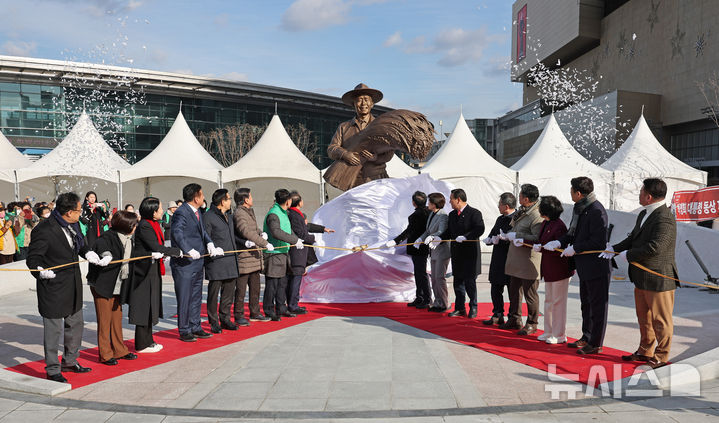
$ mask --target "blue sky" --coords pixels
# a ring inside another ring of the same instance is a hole
[[[0,0],[0,53],[53,59],[98,62],[147,69],[188,73],[266,84],[339,96],[361,81],[384,92],[387,106],[416,110],[425,114],[437,125],[443,119],[445,132],[455,124],[461,107],[466,118],[498,116],[521,105],[521,85],[509,82],[509,63],[511,36],[511,0],[452,1],[396,0],[258,0],[254,1],[66,0]]]

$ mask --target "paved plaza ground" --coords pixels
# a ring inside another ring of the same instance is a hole
[[[718,421],[719,415],[719,380],[703,381],[700,397],[677,397],[616,399],[580,393],[574,398],[553,399],[545,386],[552,383],[544,371],[381,317],[325,317],[68,391],[53,397],[0,389],[0,422],[86,421],[91,422],[291,421],[454,422],[564,421],[587,420],[595,421],[670,422]],[[37,313],[35,292],[27,290],[0,297],[0,366],[5,367],[42,359],[42,321]],[[675,311],[675,332],[671,360],[677,362],[716,348],[719,331],[717,325],[719,296],[691,288],[678,290]],[[625,351],[635,350],[638,339],[631,283],[616,279],[611,285],[610,316],[605,345]],[[568,335],[578,337],[581,323],[576,279],[570,286],[568,309]],[[90,291],[85,292],[85,327],[83,348],[96,347],[96,325]],[[175,329],[175,301],[171,279],[166,277],[164,287],[165,317],[157,329]],[[484,274],[478,280],[479,302],[489,302],[489,285]],[[133,339],[133,327],[125,326],[125,339]]]

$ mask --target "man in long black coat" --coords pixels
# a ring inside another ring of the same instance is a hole
[[[571,178],[571,195],[574,202],[573,215],[568,232],[558,240],[547,243],[544,249],[564,248],[563,257],[573,257],[580,282],[580,297],[582,317],[582,336],[575,342],[568,344],[569,347],[578,348],[577,353],[582,355],[601,353],[607,322],[608,296],[611,272],[610,263],[596,254],[588,254],[574,255],[583,251],[604,250],[607,242],[608,217],[604,206],[596,199],[593,182],[589,177],[582,177]]]
[[[453,283],[455,294],[455,310],[449,313],[449,317],[467,316],[474,319],[477,315],[477,299],[476,278],[481,270],[481,256],[480,244],[476,242],[483,232],[485,228],[481,212],[467,204],[467,197],[465,191],[461,189],[453,189],[450,196],[450,203],[453,209],[448,218],[448,239],[452,240],[451,245],[451,261],[453,272]],[[469,298],[470,305],[468,315],[465,307],[465,293]]]
[[[47,378],[54,381],[67,382],[60,371],[80,373],[90,372],[90,368],[81,366],[77,361],[81,344],[84,321],[82,312],[83,300],[83,291],[80,267],[76,264],[53,270],[44,270],[59,265],[78,261],[81,255],[93,264],[107,265],[112,258],[100,260],[97,254],[89,249],[85,242],[78,223],[83,208],[79,198],[74,192],[60,194],[56,201],[56,206],[49,218],[34,227],[26,263],[32,274],[37,280],[37,293],[39,313],[43,317],[44,337],[43,341]],[[59,342],[64,328],[64,335],[62,364],[58,359]]]
[[[405,240],[409,243],[418,243],[420,244],[407,246],[406,250],[413,263],[416,288],[416,299],[407,305],[423,309],[429,308],[432,301],[430,284],[427,269],[427,262],[429,254],[429,250],[428,246],[424,244],[422,239],[420,239],[426,228],[427,221],[430,213],[426,205],[427,199],[427,195],[420,191],[416,191],[412,196],[412,203],[415,208],[414,212],[408,217],[408,225],[403,232],[393,239],[386,243],[386,247],[391,248]]]
[[[500,324],[504,323],[504,302],[503,297],[504,287],[509,286],[510,278],[505,272],[505,267],[510,241],[499,239],[500,232],[507,233],[512,230],[511,223],[515,210],[517,201],[515,197],[512,193],[506,192],[499,197],[498,207],[500,214],[497,218],[493,227],[490,231],[487,238],[482,241],[489,245],[493,245],[491,260],[489,268],[489,278],[491,289],[491,298],[493,305],[492,315],[489,319],[482,321],[486,325]]]

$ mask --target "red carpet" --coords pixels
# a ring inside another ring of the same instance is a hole
[[[605,347],[602,354],[587,356],[578,356],[574,349],[567,348],[566,344],[550,345],[535,339],[541,332],[531,336],[517,336],[513,332],[483,325],[480,320],[461,318],[447,318],[445,314],[432,313],[407,306],[403,303],[373,303],[369,304],[305,304],[310,313],[292,318],[283,318],[281,322],[252,322],[251,326],[234,331],[226,331],[211,338],[189,343],[179,341],[177,329],[157,332],[154,339],[165,347],[160,353],[140,354],[137,360],[132,361],[120,360],[120,365],[106,366],[98,363],[98,348],[82,350],[79,361],[83,366],[92,367],[93,371],[83,374],[63,373],[74,388],[80,387],[213,349],[260,335],[326,316],[375,316],[388,318],[409,326],[545,371],[550,364],[556,364],[558,374],[578,374],[580,382],[587,384],[592,366],[602,366],[609,382],[616,379],[612,366],[621,365],[620,379],[632,375],[638,363],[624,363],[619,356],[627,352]],[[13,371],[41,378],[45,378],[44,361],[40,360],[7,368]],[[480,302],[478,315],[482,318],[491,314],[492,304]],[[134,351],[133,341],[126,341],[127,345]],[[209,325],[204,321],[205,330],[209,331]]]

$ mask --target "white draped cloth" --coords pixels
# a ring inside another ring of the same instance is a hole
[[[317,236],[316,245],[349,248],[360,246],[377,247],[398,236],[408,225],[407,217],[414,211],[411,199],[414,192],[419,190],[425,193],[440,192],[447,198],[445,209],[449,211],[449,195],[453,186],[445,182],[434,180],[427,174],[403,178],[393,178],[376,180],[359,186],[348,191],[319,208],[314,215],[313,222],[334,229],[336,233],[327,233]],[[407,301],[414,298],[416,289],[411,259],[407,256],[405,247],[355,252],[316,248],[319,263],[311,268],[303,279],[301,289],[302,301],[325,303],[353,303],[399,301]],[[405,241],[411,243],[414,239]]]

